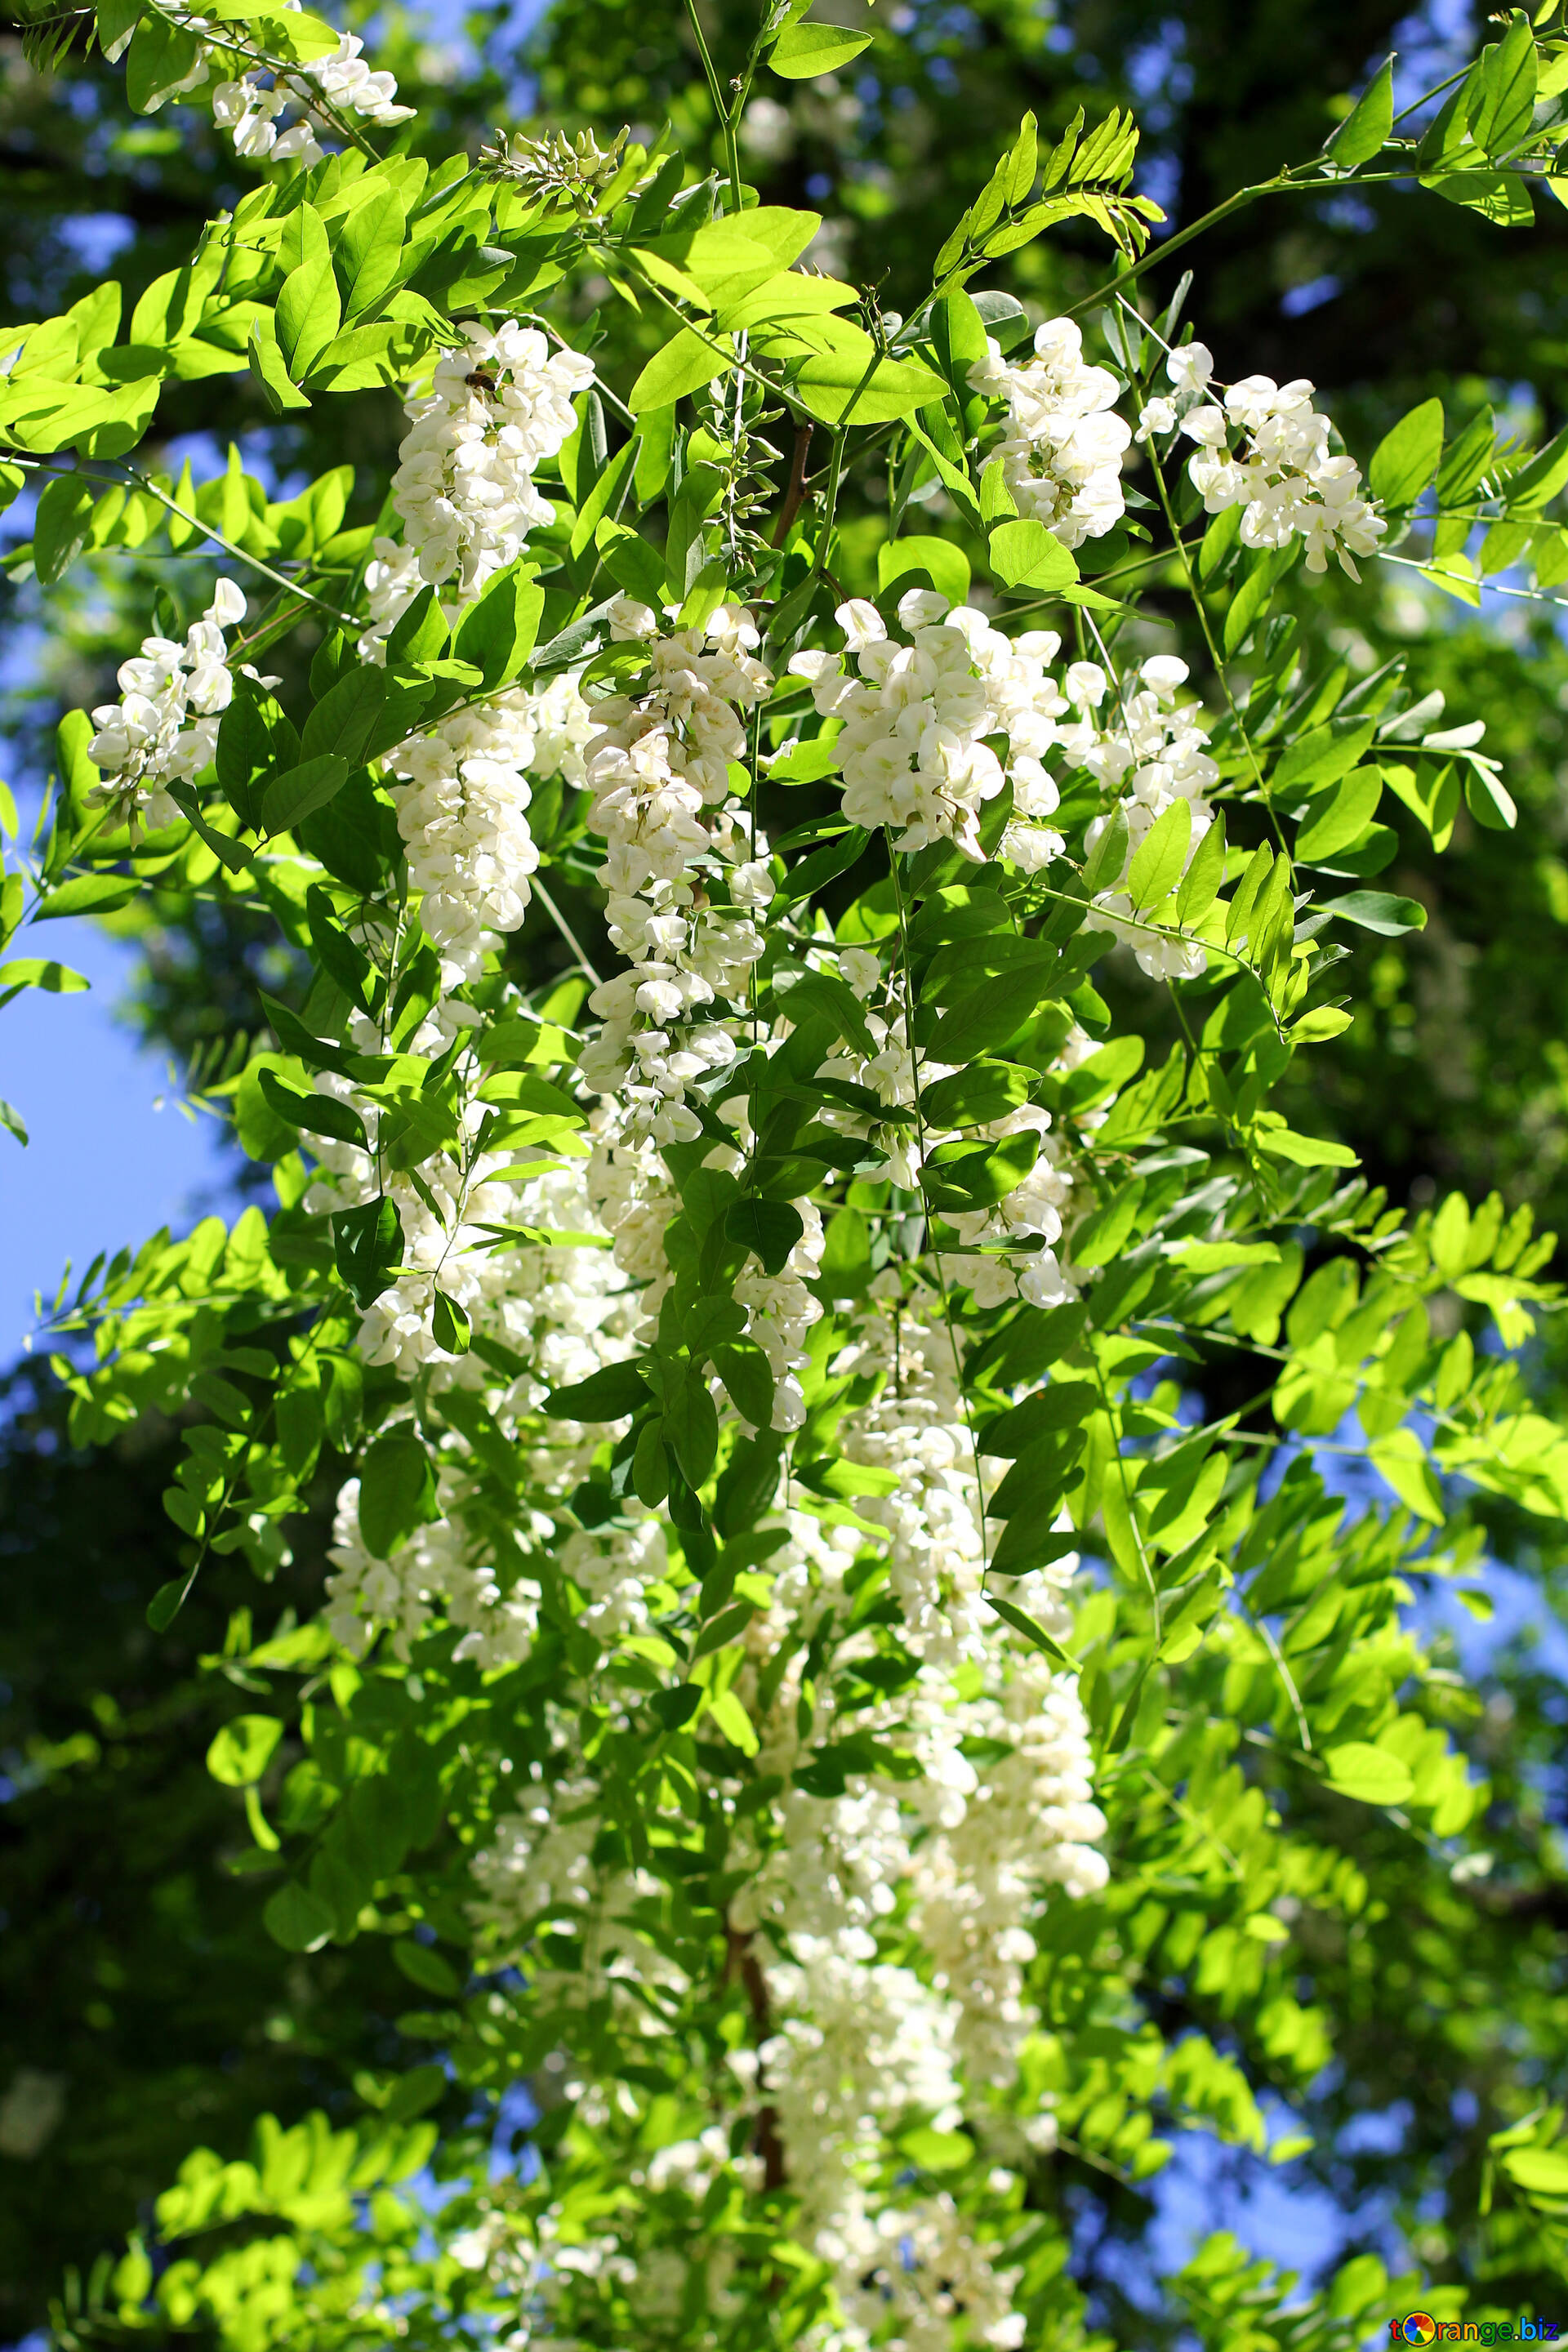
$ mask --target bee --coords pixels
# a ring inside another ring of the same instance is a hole
[[[477,368],[465,377],[465,383],[471,388],[481,391],[492,397],[496,395],[499,388],[495,376],[486,369]]]

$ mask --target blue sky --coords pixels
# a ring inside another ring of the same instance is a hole
[[[194,1127],[176,1107],[164,1056],[143,1052],[114,1011],[130,981],[136,950],[87,920],[63,919],[22,935],[17,951],[53,956],[89,979],[91,992],[58,997],[29,990],[0,1012],[0,1093],[15,1107],[30,1132],[26,1148],[0,1129],[0,1365],[13,1361],[35,1327],[33,1293],[53,1294],[68,1259],[81,1274],[98,1251],[139,1242],[168,1222],[178,1229],[222,1201],[228,1168],[216,1123],[205,1118]]]

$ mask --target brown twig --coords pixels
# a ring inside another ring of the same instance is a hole
[[[739,1979],[746,1993],[760,2042],[767,2040],[771,2032],[771,2008],[765,1979],[752,1947],[752,1931],[742,1931],[726,1925],[726,1977]],[[759,2112],[755,2149],[763,2161],[765,2189],[783,2188],[787,2177],[785,2152],[779,2134],[776,2110],[768,2103]]]
[[[783,545],[805,499],[806,488],[806,468],[814,430],[811,421],[804,420],[796,425],[790,478],[784,500],[772,535],[771,543],[775,549]]]

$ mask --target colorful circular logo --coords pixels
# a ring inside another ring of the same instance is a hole
[[[1436,2334],[1436,2324],[1430,2315],[1423,2312],[1417,2312],[1407,2315],[1403,2322],[1401,2331],[1404,2340],[1410,2344],[1427,2345],[1433,2341]]]

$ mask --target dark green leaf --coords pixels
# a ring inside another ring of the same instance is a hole
[[[726,1214],[725,1234],[760,1259],[769,1276],[779,1275],[804,1233],[804,1223],[797,1211],[787,1203],[750,1198],[732,1204]]]
[[[360,1529],[366,1549],[374,1558],[387,1559],[437,1512],[435,1473],[423,1441],[406,1431],[396,1431],[378,1438],[366,1452],[361,1470],[359,1502]]]
[[[552,1391],[543,1408],[548,1417],[588,1423],[617,1421],[636,1412],[649,1402],[649,1391],[635,1361],[608,1365],[584,1381]]]
[[[367,1308],[395,1279],[402,1259],[403,1235],[395,1202],[384,1197],[336,1213],[331,1219],[334,1261],[339,1275],[362,1309]]]

